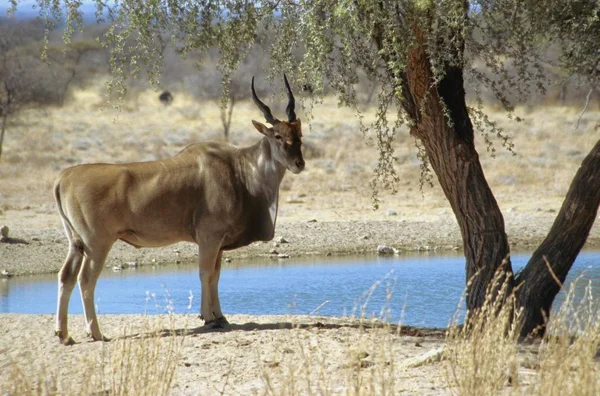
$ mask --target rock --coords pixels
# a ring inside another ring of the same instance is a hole
[[[280,253],[276,256],[280,259],[285,259],[290,258],[290,254]]]
[[[230,257],[226,257],[224,260],[226,263],[230,263],[232,260]]]
[[[126,263],[129,267],[134,267],[134,268],[138,266],[138,263],[135,261],[131,261]]]
[[[364,351],[350,351],[348,355],[348,363],[344,367],[348,368],[352,367],[359,368],[367,368],[373,366],[373,362],[369,360],[364,360],[369,357],[369,353]]]
[[[379,245],[377,248],[377,254],[380,255],[392,255],[394,254],[394,250],[391,246],[383,245]]]
[[[308,223],[315,223],[318,221],[315,219],[310,219],[312,220],[308,220]]]
[[[369,238],[369,236],[368,235],[364,235],[362,236],[358,239],[364,240],[368,240]]]
[[[275,249],[270,249],[269,254],[273,255],[277,255],[279,254],[277,250]]]
[[[2,226],[0,229],[0,237],[3,239],[7,239],[9,235],[9,227],[7,226]]]
[[[285,238],[281,237],[280,237],[278,238],[277,238],[276,242],[282,244],[289,243]]]
[[[439,348],[433,349],[421,355],[411,358],[407,359],[403,362],[402,367],[407,368],[414,368],[422,366],[427,364],[436,362],[441,361],[444,357],[445,350],[444,346]]]
[[[6,269],[2,269],[0,272],[0,277],[4,278],[8,278],[12,277],[12,274],[7,271]]]
[[[120,264],[118,265],[116,265],[112,267],[112,270],[115,272],[119,272],[123,270],[125,268],[124,265]]]
[[[386,213],[386,215],[391,216],[396,216],[397,214],[397,212],[393,210],[389,209],[391,210],[387,210]]]

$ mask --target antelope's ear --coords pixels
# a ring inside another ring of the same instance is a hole
[[[273,129],[266,126],[258,121],[252,120],[252,122],[257,131],[266,136],[269,137],[273,136]]]

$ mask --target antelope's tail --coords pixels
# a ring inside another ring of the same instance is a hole
[[[54,189],[54,195],[57,206],[58,211],[60,215],[68,238],[73,249],[74,249],[83,255],[84,249],[84,243],[80,235],[76,231],[68,217],[65,213],[62,204],[60,192],[60,178],[55,182]]]

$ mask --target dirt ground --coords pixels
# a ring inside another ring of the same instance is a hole
[[[400,181],[397,195],[381,193],[381,209],[373,211],[370,184],[378,151],[366,143],[350,110],[338,109],[333,99],[315,107],[311,129],[306,122],[305,143],[306,171],[299,175],[287,174],[282,185],[275,241],[253,244],[225,255],[238,263],[246,258],[270,256],[272,248],[293,258],[314,255],[376,254],[377,245],[390,245],[402,251],[462,250],[462,243],[454,216],[438,185],[419,190],[420,163],[414,141],[405,130],[399,131],[396,141],[396,163]],[[118,113],[101,108],[101,101],[94,92],[80,92],[66,108],[27,111],[10,123],[0,167],[0,227],[8,226],[10,237],[0,244],[0,271],[11,276],[58,272],[67,251],[66,240],[52,199],[51,186],[58,172],[65,167],[85,162],[124,162],[163,158],[173,155],[189,143],[220,138],[218,114],[210,104],[201,104],[177,95],[173,106],[164,109],[150,92]],[[357,372],[347,361],[352,345],[366,345],[368,356],[375,356],[377,330],[365,330],[356,320],[312,317],[231,316],[231,331],[206,333],[197,329],[185,338],[181,360],[177,364],[173,394],[233,394],[267,394],[269,379],[280,389],[299,355],[331,378],[330,388],[334,394],[346,393],[347,379]],[[594,127],[600,120],[599,112],[586,112],[576,131],[577,109],[547,108],[522,114],[525,121],[517,124],[498,113],[491,116],[515,140],[515,156],[497,145],[494,159],[482,144],[479,149],[484,170],[504,215],[512,251],[531,251],[542,241],[552,224],[575,171],[598,137]],[[104,348],[114,348],[115,343],[82,343],[69,348],[59,346],[53,334],[54,327],[51,315],[0,315],[0,376],[6,378],[12,366],[29,364],[32,352],[49,366],[64,365],[58,377],[70,382],[75,376],[70,371],[82,357],[100,355]],[[444,369],[439,361],[409,369],[405,362],[443,346],[443,332],[420,329],[410,335],[389,332],[391,358],[396,394],[450,394],[444,378]],[[116,243],[106,264],[110,267],[135,260],[140,266],[193,262],[197,254],[194,244],[179,244],[163,248],[138,250],[123,243]],[[231,135],[234,144],[246,145],[260,138],[252,129],[250,119],[262,119],[249,102],[237,105]],[[101,323],[113,336],[139,324],[140,317],[101,315]],[[383,358],[373,363],[364,363],[362,375],[386,372],[389,363]],[[196,318],[177,317],[175,327],[196,329],[202,323]],[[74,315],[71,324],[76,340],[83,340],[83,318]],[[600,248],[600,227],[595,224],[585,248]],[[309,359],[301,345],[309,345]],[[288,243],[276,242],[282,236]],[[275,105],[275,114],[282,109]]]

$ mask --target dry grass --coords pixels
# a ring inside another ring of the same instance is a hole
[[[163,328],[168,321],[145,318],[137,329],[129,328],[113,342],[101,344],[94,352],[66,362],[52,359],[50,364],[33,351],[27,356],[22,356],[11,363],[9,375],[3,377],[0,387],[3,395],[27,396],[40,395],[167,395],[173,382],[176,367],[181,357],[181,350],[186,337],[176,337],[174,333],[165,335]]]
[[[600,369],[598,359],[600,351],[600,323],[597,300],[593,297],[591,283],[585,288],[585,295],[580,300],[576,299],[573,286],[568,294],[565,302],[561,307],[555,318],[550,321],[549,334],[540,346],[539,351],[539,381],[532,387],[532,391],[536,394],[547,396],[570,395],[597,395],[600,391]]]
[[[575,297],[575,281],[567,293],[566,300],[550,319],[546,336],[542,339],[529,344],[519,342],[519,313],[513,310],[513,297],[509,297],[509,303],[499,307],[497,300],[488,297],[481,311],[469,316],[469,326],[454,326],[449,329],[446,344],[448,383],[460,395],[479,395],[504,394],[549,396],[554,395],[597,395],[600,390],[600,366],[598,360],[600,341],[600,326],[598,306],[589,284],[584,296],[579,301]]]
[[[519,335],[518,320],[518,313],[513,312],[514,295],[509,296],[505,303],[490,292],[481,309],[477,311],[469,311],[466,316],[465,321],[468,325],[454,325],[449,328],[447,338],[446,355],[449,367],[448,382],[456,388],[458,395],[492,395],[518,379],[518,339]],[[504,282],[497,287],[500,295],[505,295],[510,283]],[[502,278],[500,273],[493,281],[497,284]]]

